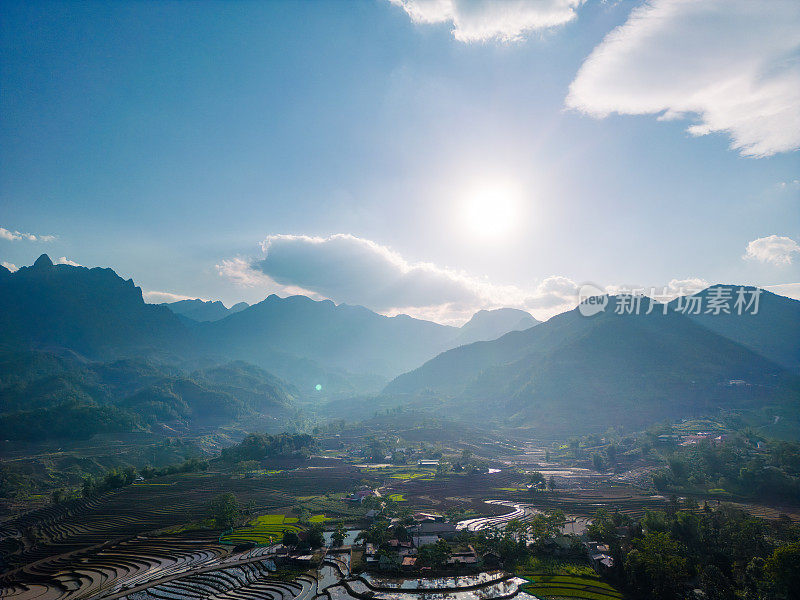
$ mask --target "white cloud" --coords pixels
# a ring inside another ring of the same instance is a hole
[[[143,291],[142,294],[145,301],[152,304],[157,304],[167,302],[174,302],[183,300],[194,299],[194,297],[162,291],[151,290]]]
[[[2,261],[0,264],[7,269],[12,272],[18,270],[17,266],[14,264],[6,261]]]
[[[261,244],[263,256],[255,258],[238,257],[221,261],[217,266],[219,274],[239,285],[281,295],[302,294],[317,299],[330,299],[337,303],[360,305],[389,316],[404,314],[441,323],[458,325],[469,319],[477,310],[507,307],[525,309],[541,320],[571,309],[577,305],[579,285],[571,278],[554,274],[528,286],[503,285],[460,271],[427,262],[412,262],[394,250],[370,240],[347,234],[336,234],[325,237],[298,235],[270,235]],[[655,293],[675,297],[679,292],[692,293],[708,287],[708,282],[698,277],[673,280],[655,289]],[[632,290],[630,286],[612,286],[604,286],[608,293]],[[649,294],[651,289],[634,287]]]
[[[695,118],[696,122],[687,129],[693,136],[721,132],[730,136],[732,148],[749,157],[763,157],[800,148],[800,3],[795,0],[774,0],[766,3],[749,0],[652,0],[633,10],[627,22],[607,35],[585,61],[571,85],[566,101],[566,106],[600,118],[613,113],[636,115],[659,114],[661,119]]]
[[[745,254],[743,258],[749,260],[756,260],[763,263],[771,263],[777,265],[788,265],[792,263],[793,255],[800,252],[800,245],[794,240],[788,237],[773,235],[759,238],[748,243]]]
[[[219,274],[244,287],[257,287],[280,295],[301,294],[317,299],[329,298],[339,303],[362,305],[386,315],[406,314],[445,323],[459,323],[468,319],[479,309],[506,306],[529,310],[541,319],[575,306],[577,285],[565,277],[549,277],[528,289],[512,285],[499,285],[463,272],[426,262],[411,262],[398,253],[373,241],[346,234],[337,234],[326,237],[316,237],[301,235],[270,235],[261,244],[263,256],[256,259],[234,258],[221,261],[217,266]]]
[[[703,278],[695,277],[689,277],[691,278],[679,279],[672,279],[667,286],[666,295],[692,295],[709,287],[710,283]]]
[[[13,232],[4,228],[0,227],[0,239],[6,239],[4,240],[14,241],[22,239],[20,232]]]
[[[54,261],[54,264],[60,264],[74,266],[83,266],[78,263],[67,258],[67,257],[63,256],[58,258]]]
[[[37,235],[29,233],[26,233],[15,230],[13,231],[0,227],[0,239],[4,239],[8,241],[12,241],[25,240],[30,241],[51,242],[57,238],[52,235]]]
[[[767,286],[762,286],[766,289],[776,294],[788,297],[796,300],[800,300],[800,283],[790,283],[786,284],[782,284]]]
[[[452,33],[455,39],[465,43],[494,41],[511,42],[522,40],[528,33],[565,24],[576,17],[575,9],[582,4],[584,0],[389,0],[393,4],[403,8],[414,23],[425,24],[452,23]]]

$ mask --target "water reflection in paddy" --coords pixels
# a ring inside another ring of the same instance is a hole
[[[363,576],[364,581],[357,579],[348,579],[348,584],[354,595],[371,597],[377,600],[488,600],[498,598],[517,598],[521,600],[539,600],[534,596],[520,591],[519,586],[525,583],[525,579],[515,578],[504,579],[507,573],[497,571],[459,577],[423,578],[406,579],[377,577],[367,574]],[[335,586],[329,590],[332,600],[353,600],[343,586]],[[481,586],[474,589],[464,589],[475,586]]]
[[[352,529],[346,531],[345,541],[344,539],[343,546],[352,545],[355,541],[356,538],[361,531],[360,529]],[[324,538],[327,546],[331,546],[332,542],[332,538],[333,532],[328,531],[323,533]]]
[[[377,587],[393,587],[403,589],[468,587],[488,583],[504,577],[505,573],[501,571],[490,571],[472,575],[432,578],[415,578],[411,579],[401,578],[395,578],[375,577],[370,574],[363,574],[364,579],[368,581]]]

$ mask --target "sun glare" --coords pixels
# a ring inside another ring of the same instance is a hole
[[[465,225],[471,232],[481,237],[495,239],[510,232],[514,227],[518,218],[519,210],[518,194],[511,186],[498,184],[478,187],[473,188],[467,195],[462,210],[462,214]]]

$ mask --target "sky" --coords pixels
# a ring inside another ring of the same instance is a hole
[[[0,31],[0,262],[13,271],[46,252],[57,262],[111,268],[141,286],[149,302],[194,298],[257,302],[271,293],[300,294],[457,324],[482,307],[515,306],[543,319],[574,305],[577,287],[589,282],[602,288],[690,289],[716,283],[758,285],[800,299],[800,2],[774,0],[653,0],[646,2],[583,0],[322,0],[315,2],[4,2]]]

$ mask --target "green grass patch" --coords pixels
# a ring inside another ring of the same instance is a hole
[[[433,473],[430,471],[424,471],[422,472],[403,472],[393,473],[388,477],[396,479],[418,479],[428,477]]]
[[[407,501],[403,494],[399,493],[390,494],[387,498],[390,500],[397,502],[403,502]]]
[[[267,515],[260,515],[250,522],[250,525],[254,526],[267,525],[280,525],[284,523],[286,519],[285,515],[281,514],[269,514]]]
[[[300,532],[302,528],[297,524],[298,518],[288,517],[282,514],[259,515],[250,522],[247,526],[236,528],[231,532],[220,537],[220,543],[244,543],[267,544],[279,541],[286,531]]]
[[[137,482],[132,484],[133,486],[138,487],[150,487],[167,486],[171,486],[175,485],[175,482],[166,483],[144,482]]]
[[[304,528],[298,524],[298,517],[287,517],[282,514],[268,514],[258,516],[249,522],[247,526],[236,528],[230,533],[221,536],[220,543],[246,543],[267,544],[279,541],[286,531],[299,532]],[[310,517],[309,522],[315,524],[324,523],[327,517],[321,513]]]
[[[528,578],[550,576],[550,577],[563,576],[572,576],[600,581],[594,570],[589,566],[585,560],[563,559],[551,557],[538,557],[534,556],[529,558],[527,562],[516,569],[516,573],[521,576]]]
[[[524,586],[523,590],[540,598],[549,598],[553,597],[564,598],[575,598],[585,600],[611,600],[621,598],[621,596],[614,596],[588,590],[584,590],[569,588],[565,588],[545,586]]]
[[[523,585],[523,590],[539,597],[552,597],[575,598],[589,600],[622,600],[624,597],[622,593],[612,586],[596,577],[568,575],[528,574],[522,576],[531,583]]]

